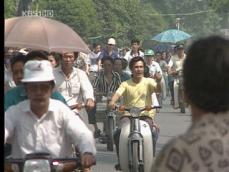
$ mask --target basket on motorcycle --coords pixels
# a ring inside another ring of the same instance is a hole
[[[104,121],[106,117],[105,118],[105,113],[107,109],[107,103],[105,102],[100,102],[96,103],[96,121],[99,122],[103,122]]]

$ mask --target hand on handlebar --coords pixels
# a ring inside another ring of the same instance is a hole
[[[86,106],[84,104],[76,103],[78,104],[71,105],[70,108],[72,110],[76,109],[79,110],[80,110]]]
[[[113,110],[113,108],[114,110],[116,106],[114,102],[113,101],[109,101],[108,106],[108,108]]]
[[[87,152],[83,154],[81,158],[81,164],[84,170],[84,168],[89,168],[94,165],[96,164],[96,160],[93,154],[91,153],[87,153]]]
[[[162,78],[162,76],[160,72],[156,72],[158,73],[155,73],[154,78],[157,82],[160,82]]]
[[[95,104],[93,100],[91,99],[87,99],[86,106],[86,107],[88,110],[92,110],[94,108]]]

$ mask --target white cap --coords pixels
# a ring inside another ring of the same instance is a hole
[[[27,62],[26,63],[24,67],[24,76],[21,82],[41,82],[50,81],[54,81],[53,67],[52,67],[51,63],[47,60],[31,60]]]
[[[109,38],[108,41],[107,45],[108,44],[115,45],[116,43],[116,42],[114,38]]]
[[[18,51],[24,55],[27,55],[28,53],[28,51],[26,51],[26,48],[23,48]]]

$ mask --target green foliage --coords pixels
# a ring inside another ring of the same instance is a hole
[[[85,39],[88,37],[94,36],[98,36],[100,33],[101,27],[99,22],[98,21],[94,5],[91,0],[66,0],[68,1],[62,0],[50,0],[46,2],[48,3],[47,4],[46,8],[54,11],[54,19],[61,21],[65,23],[71,27]]]
[[[99,41],[106,42],[109,37],[116,37],[118,47],[130,45],[130,39],[137,38],[141,40],[150,40],[155,35],[164,30],[176,28],[176,18],[180,18],[180,29],[190,33],[195,38],[219,32],[222,27],[229,28],[229,0],[158,0],[80,0],[36,0],[32,2],[32,0],[4,0],[5,18],[16,16],[18,10],[27,9],[31,5],[32,10],[54,10],[54,19],[58,20],[72,27],[86,42],[90,42],[90,37],[94,37],[93,42]]]
[[[5,18],[9,18],[15,16],[16,6],[16,1],[14,0],[5,0],[4,3],[4,14]]]

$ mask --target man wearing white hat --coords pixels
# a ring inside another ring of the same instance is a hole
[[[111,38],[108,39],[107,46],[103,49],[102,50],[99,56],[98,57],[99,60],[98,65],[101,65],[101,59],[104,58],[108,57],[109,56],[113,58],[113,59],[118,58],[119,58],[119,56],[118,51],[115,50],[116,42],[116,40],[115,39],[111,37]]]
[[[37,152],[48,152],[55,158],[71,157],[72,153],[72,144],[77,145],[81,154],[81,162],[83,167],[87,168],[91,166],[95,163],[95,158],[94,158],[96,151],[94,140],[91,132],[80,118],[64,104],[61,102],[50,98],[52,92],[55,85],[53,70],[50,62],[46,60],[35,60],[26,62],[24,69],[24,78],[22,79],[28,96],[28,100],[24,100],[16,105],[10,107],[5,113],[5,143],[10,140],[12,141],[12,158],[24,158],[26,154]]]

